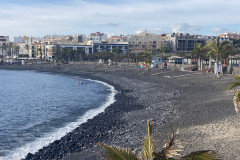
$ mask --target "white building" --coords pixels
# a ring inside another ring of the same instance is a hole
[[[178,33],[172,33],[167,35],[167,41],[168,39],[171,43],[172,47],[171,47],[173,52],[177,53],[178,52],[184,52],[189,53],[193,51],[196,46],[197,43],[200,43],[204,45],[206,44],[206,38],[202,37],[204,36],[195,35],[191,35],[187,33],[188,34]]]
[[[107,42],[108,41],[107,34],[98,32],[94,33],[92,33],[88,36],[88,40],[94,42],[92,43],[96,43]]]
[[[30,59],[31,57],[32,59],[32,47],[31,43],[16,43],[17,46],[19,46],[19,53],[20,57],[22,55],[28,55]]]
[[[21,36],[17,36],[19,37],[14,37],[14,43],[31,43],[31,38],[30,38],[26,36],[21,37],[23,36]]]
[[[0,47],[6,45],[4,46],[9,45],[9,36],[0,36]],[[5,55],[6,53],[6,49],[5,51],[2,47],[0,50],[0,55]]]

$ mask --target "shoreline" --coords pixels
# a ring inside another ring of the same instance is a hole
[[[134,149],[138,153],[141,149],[142,140],[146,134],[146,122],[148,118],[152,118],[155,123],[153,134],[158,147],[162,147],[168,136],[170,135],[172,127],[179,128],[180,132],[178,139],[186,144],[184,154],[201,149],[201,150],[212,149],[216,151],[226,159],[237,160],[240,156],[236,154],[234,147],[238,147],[237,143],[230,148],[234,151],[229,151],[218,143],[229,144],[222,139],[219,134],[220,142],[216,141],[211,130],[219,130],[219,124],[224,121],[223,130],[231,123],[232,119],[238,120],[233,107],[231,107],[232,103],[232,97],[231,92],[226,92],[224,88],[232,82],[233,78],[229,75],[224,77],[220,80],[215,79],[213,75],[204,73],[200,74],[194,74],[195,72],[188,73],[176,71],[163,72],[157,69],[153,69],[149,71],[132,68],[110,67],[94,68],[87,66],[78,66],[78,70],[68,68],[53,71],[52,73],[60,73],[80,76],[84,78],[96,79],[107,83],[114,86],[119,92],[116,96],[116,102],[107,108],[105,112],[95,117],[68,134],[59,141],[55,142],[44,148],[34,155],[28,153],[28,159],[55,159],[74,160],[79,158],[88,160],[95,159],[101,159],[101,155],[99,155],[100,148],[95,145],[98,142],[103,142],[109,144]],[[214,132],[215,135],[219,133]]]
[[[37,140],[33,141],[22,146],[9,154],[10,155],[2,158],[4,159],[15,160],[20,159],[19,157],[23,158],[27,157],[26,156],[29,152],[34,153],[36,150],[36,152],[43,147],[47,146],[51,143],[65,136],[65,134],[71,132],[84,122],[85,124],[88,120],[93,118],[100,113],[104,112],[105,109],[110,105],[115,102],[115,96],[117,92],[113,86],[107,84],[107,83],[101,81],[86,79],[82,79],[86,82],[87,81],[93,81],[94,83],[98,83],[102,85],[106,86],[109,93],[107,99],[106,97],[106,101],[97,108],[91,109],[76,119],[76,121],[70,122],[60,128],[57,128],[51,132],[38,138]],[[83,78],[67,75],[62,75],[62,76],[74,79]],[[29,146],[39,146],[36,148],[32,148]],[[32,71],[28,71],[31,72],[36,73],[38,72]],[[45,73],[48,74],[53,74],[51,73]],[[26,148],[27,150],[23,149]]]

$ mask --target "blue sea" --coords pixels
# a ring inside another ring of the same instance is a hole
[[[116,93],[114,87],[103,82],[86,79],[79,77],[60,75],[30,71],[16,71],[0,70],[0,159],[5,160],[15,160],[23,158],[30,152],[34,153],[55,140],[59,139],[67,133],[71,131],[81,124],[94,117],[115,101],[114,97]],[[82,85],[77,82],[83,81]]]

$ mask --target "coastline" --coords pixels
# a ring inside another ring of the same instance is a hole
[[[204,73],[200,74],[193,74],[197,72],[188,73],[176,71],[163,72],[157,69],[147,70],[140,70],[132,67],[128,68],[118,67],[95,67],[82,65],[76,69],[72,68],[65,68],[58,70],[52,70],[52,73],[60,73],[69,74],[102,81],[114,86],[119,93],[116,96],[116,102],[108,107],[105,111],[82,125],[59,140],[42,149],[37,153],[33,155],[29,153],[27,159],[64,159],[68,160],[81,159],[101,159],[101,155],[99,155],[100,148],[95,145],[98,142],[103,142],[112,145],[116,145],[133,149],[138,148],[134,151],[139,152],[141,149],[142,140],[145,136],[147,132],[146,127],[146,121],[149,117],[156,123],[153,132],[157,146],[163,146],[166,139],[170,134],[172,127],[179,128],[180,132],[178,139],[184,143],[185,150],[184,154],[201,149],[213,149],[226,159],[239,159],[239,157],[233,148],[239,145],[234,143],[232,152],[219,144],[220,142],[227,145],[228,143],[221,139],[221,135],[217,135],[218,139],[213,136],[220,133],[214,131],[227,126],[235,121],[239,120],[233,109],[231,92],[226,92],[226,87],[232,82],[233,78],[229,75],[224,77],[220,80],[215,79],[213,75]],[[37,70],[38,71],[50,71],[47,69]],[[235,140],[240,141],[236,137],[234,134]],[[235,123],[235,129],[239,126]],[[182,77],[178,75],[187,75]]]

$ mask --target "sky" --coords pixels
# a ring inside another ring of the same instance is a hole
[[[14,36],[31,36],[40,37],[46,35],[55,35],[88,34],[96,32],[103,32],[109,35],[132,34],[138,33],[146,30],[147,32],[159,34],[165,33],[178,32],[207,35],[218,35],[227,32],[240,32],[240,18],[237,17],[240,15],[240,0],[0,0],[0,35],[10,36],[10,40]]]

